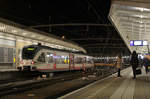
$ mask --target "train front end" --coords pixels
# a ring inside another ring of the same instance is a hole
[[[21,60],[20,60],[18,69],[21,71],[36,71],[36,69],[35,62],[33,60],[35,55],[37,51],[37,48],[33,46],[28,46],[30,47],[25,47],[22,49]]]

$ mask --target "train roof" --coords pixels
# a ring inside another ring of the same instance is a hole
[[[40,49],[48,49],[62,52],[72,53],[76,54],[87,55],[87,54],[82,53],[84,52],[75,52],[67,50],[58,49],[47,46],[43,45],[27,45],[29,46],[25,46],[22,48],[35,47],[36,47]]]

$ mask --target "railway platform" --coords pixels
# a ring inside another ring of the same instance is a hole
[[[18,69],[0,69],[0,72],[14,72],[18,71]]]
[[[142,73],[141,75],[137,75],[137,79],[132,79],[133,75],[132,69],[130,66],[129,68],[122,70],[121,73],[122,77],[117,77],[117,74],[114,74],[108,77],[91,84],[87,86],[74,91],[63,96],[58,98],[59,99],[150,99],[150,93],[149,95],[150,89],[150,73],[148,74],[145,73],[145,68],[142,68]]]
[[[18,69],[12,68],[0,68],[0,82],[2,80],[6,80],[15,79],[22,74],[20,73],[22,72],[18,72]]]

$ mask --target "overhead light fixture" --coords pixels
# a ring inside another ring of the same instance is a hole
[[[21,34],[25,35],[28,33],[25,32]]]
[[[140,23],[143,23],[141,20]]]
[[[34,35],[30,36],[33,37],[37,37]]]
[[[17,39],[17,41],[22,42],[26,41],[22,39]]]
[[[144,10],[144,8],[140,8],[140,11],[143,12]]]
[[[65,36],[63,34],[62,39],[65,39]]]
[[[143,15],[140,15],[140,18],[143,18]]]
[[[138,26],[141,27],[143,27],[143,25]]]
[[[42,39],[42,37],[39,37],[39,39]]]

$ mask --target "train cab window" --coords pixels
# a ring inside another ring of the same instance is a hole
[[[28,48],[23,48],[22,53],[22,58],[25,59],[33,59],[36,53],[37,48],[35,47],[26,47]]]
[[[46,56],[48,63],[53,63],[53,55],[54,54],[47,52]]]
[[[45,62],[45,53],[41,53],[41,54],[38,59],[39,62]]]

